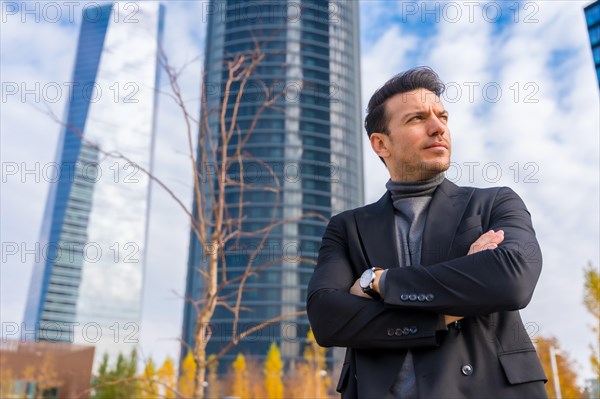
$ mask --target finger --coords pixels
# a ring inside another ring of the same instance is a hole
[[[502,230],[498,230],[490,239],[489,242],[497,244],[500,244],[504,239],[504,233]]]
[[[481,246],[485,245],[490,242],[493,242],[494,238],[497,234],[492,230],[490,230],[479,237],[472,245],[477,246]]]
[[[469,248],[468,255],[488,249],[493,249],[497,248],[497,245],[501,243],[504,239],[504,231],[502,230],[495,231],[492,229],[481,235]],[[490,246],[491,243],[495,246]]]
[[[502,241],[504,237],[500,236],[486,237],[482,236],[469,247],[468,255],[482,251],[488,249],[495,249]]]
[[[503,240],[504,238],[504,232],[503,230],[493,231],[495,230],[491,230],[480,236],[478,240],[481,240],[487,242],[495,242],[498,240]]]
[[[495,237],[494,239],[489,241],[488,243],[493,244],[497,244],[495,245],[502,243],[502,242],[504,239],[504,237]]]

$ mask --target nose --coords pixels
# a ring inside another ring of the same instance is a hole
[[[430,115],[428,123],[428,133],[430,136],[441,135],[439,136],[444,135],[447,129],[447,128],[446,124],[442,122],[439,117],[432,112]]]

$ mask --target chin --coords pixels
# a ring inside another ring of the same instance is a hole
[[[450,165],[450,161],[447,159],[441,159],[439,160],[431,161],[423,163],[423,169],[429,171],[433,174],[434,173],[440,173],[444,172],[448,169]]]

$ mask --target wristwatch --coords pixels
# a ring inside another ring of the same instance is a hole
[[[375,271],[384,269],[377,267],[373,267],[364,271],[361,276],[359,282],[360,288],[361,286],[362,291],[370,296],[374,299],[381,299],[381,295],[374,290],[373,283],[376,276]]]

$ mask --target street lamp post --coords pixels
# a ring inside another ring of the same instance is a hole
[[[552,370],[553,374],[554,388],[556,394],[556,398],[558,399],[562,399],[561,391],[560,388],[560,384],[556,359],[556,351],[554,347],[550,345],[550,357]]]

